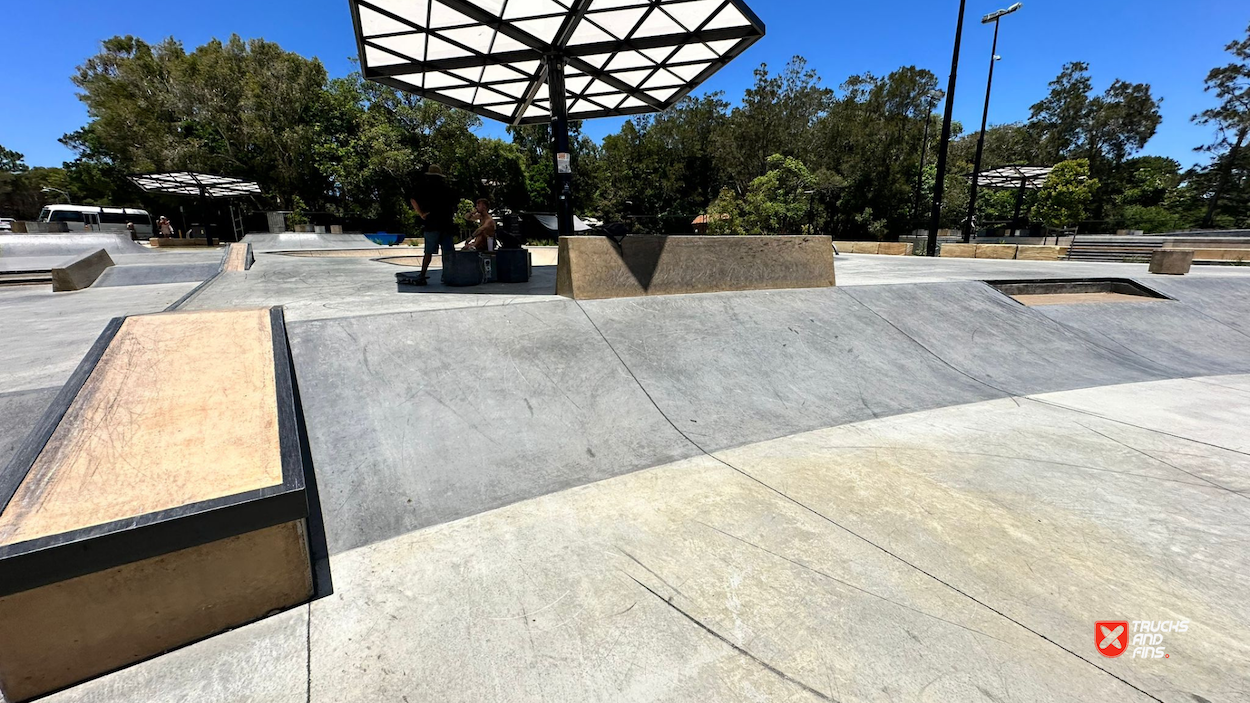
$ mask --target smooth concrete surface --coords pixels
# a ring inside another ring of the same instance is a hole
[[[156,264],[121,265],[106,270],[94,284],[96,288],[153,285],[176,283],[201,283],[217,273],[220,264],[208,262],[196,263],[169,262]]]
[[[268,310],[138,316],[127,318],[0,515],[0,547],[279,485],[283,482],[272,334]],[[191,352],[213,359],[211,364],[188,363]]]
[[[0,392],[0,468],[5,466],[53,401],[59,391],[59,387],[52,387],[13,392]]]
[[[1250,279],[1233,277],[1223,278],[1199,277],[1206,271],[1196,271],[1185,278],[1167,277],[1152,277],[1143,281],[1155,290],[1187,304],[1196,315],[1222,323],[1245,334],[1250,334],[1250,285],[1245,284]]]
[[[1250,371],[1250,336],[1224,324],[1203,316],[1192,307],[1178,301],[1148,301],[1135,303],[1051,306],[1036,309],[1039,313],[1062,324],[1067,328],[1078,332],[1095,344],[1133,355],[1142,363],[1166,368],[1171,376],[1236,374]]]
[[[335,553],[542,494],[689,456],[695,451],[657,412],[579,307],[569,301],[289,323],[289,332],[306,423],[318,476],[330,552]]]
[[[837,258],[838,286],[876,285],[977,280],[1000,280],[1074,278],[1139,278],[1153,286],[1177,280],[1173,277],[1148,275],[1148,265],[1143,263],[1106,263],[1102,262],[1036,261],[914,257],[888,257],[845,254]],[[1195,268],[1184,280],[1202,279],[1241,280],[1250,279],[1250,267],[1220,266],[1204,266]]]
[[[57,257],[66,258],[78,256],[103,248],[111,255],[141,255],[154,253],[123,233],[70,233],[68,234],[0,234],[0,261],[12,257]]]
[[[1001,396],[1001,392],[962,374],[930,354],[854,298],[844,288],[795,291],[776,291],[587,302],[580,303],[656,404],[699,446],[710,451],[828,426]]]
[[[380,250],[394,249],[397,247],[388,247],[376,244],[360,233],[343,235],[306,233],[286,233],[278,234],[260,233],[246,235],[241,242],[251,244],[256,253],[290,250],[309,249],[365,249],[376,248]]]
[[[959,372],[1014,395],[1164,378],[1168,374],[1131,351],[1108,345],[1098,346],[1077,332],[1053,321],[1038,309],[1026,307],[982,283],[968,282],[895,286],[864,286],[843,288],[845,293]],[[1122,306],[1117,306],[1107,314],[1115,315]]]
[[[11,392],[59,386],[65,382],[112,318],[125,315],[159,312],[190,291],[195,284],[174,284],[113,288],[94,288],[68,293],[54,293],[47,287],[19,287],[0,289],[0,358],[0,392]],[[142,360],[154,363],[159,359],[141,354]]]
[[[828,238],[811,236],[650,236],[628,237],[618,244],[602,236],[561,237],[557,281],[557,294],[579,300],[590,300],[714,292],[830,287],[835,284],[833,249]]]
[[[1156,382],[978,403],[829,428],[656,467],[420,530],[332,556],[335,593],[309,606],[308,701],[722,700],[907,701],[1229,701],[1250,696],[1250,622],[1244,609],[1227,607],[1249,596],[1246,497],[1228,491],[1250,476],[1246,455],[1214,444],[1243,427],[1250,403],[1218,421],[1224,430],[1187,438],[1140,427],[1152,421],[1146,414],[1228,402],[1221,388],[1250,388],[1250,376]],[[278,679],[295,683],[303,609],[274,623],[259,623],[51,697],[57,703],[107,692],[111,701],[163,701],[205,690],[205,700],[268,700],[271,667]],[[1094,621],[1187,618],[1190,632],[1167,639],[1168,660],[1103,659],[1091,638]],[[219,672],[234,672],[258,652],[282,656],[263,657],[224,692]]]
[[[56,690],[307,601],[313,593],[307,537],[302,520],[272,527],[5,596],[0,597],[0,688],[10,703],[18,703]]]
[[[398,267],[386,263],[363,259],[298,258],[272,253],[258,255],[252,268],[244,273],[225,272],[188,301],[181,310],[242,309],[279,305],[284,306],[286,320],[291,321],[431,310],[517,304],[555,300],[555,267],[535,267],[533,279],[527,284],[494,284],[467,289],[453,289],[442,286],[437,275],[431,277],[431,285],[422,288],[399,290],[395,277]]]
[[[94,284],[106,270],[115,265],[105,249],[99,249],[81,256],[51,269],[53,292],[65,292],[81,290]]]

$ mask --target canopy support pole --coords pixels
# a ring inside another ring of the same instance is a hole
[[[547,66],[547,73],[551,104],[551,126],[555,164],[555,177],[554,182],[558,227],[558,234],[561,237],[574,235],[574,218],[572,200],[572,178],[569,124],[564,75],[566,63],[563,57],[549,54],[545,59]]]

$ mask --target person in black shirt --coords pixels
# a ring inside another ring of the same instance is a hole
[[[424,221],[425,254],[420,278],[416,282],[417,286],[428,283],[427,274],[434,255],[440,253],[445,259],[449,258],[454,248],[454,234],[457,229],[455,219],[456,209],[459,203],[439,166],[433,164],[428,170],[421,185],[414,189],[410,197],[410,203],[414,210]]]

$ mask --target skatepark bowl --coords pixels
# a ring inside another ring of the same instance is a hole
[[[8,702],[343,701],[1163,701],[1179,703],[1250,701],[1250,332],[1250,269],[1201,266],[1185,277],[1151,276],[1146,265],[839,255],[836,287],[587,300],[555,296],[554,253],[536,250],[532,284],[455,290],[437,284],[410,295],[395,286],[395,250],[347,235],[250,235],[227,267],[217,252],[116,252],[117,267],[209,265],[200,279],[91,287],[67,294],[28,284],[0,290],[0,543],[0,685]]]

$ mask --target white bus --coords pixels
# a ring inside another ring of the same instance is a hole
[[[54,204],[43,207],[39,217],[39,222],[65,222],[70,232],[114,232],[123,233],[127,231],[126,223],[133,223],[137,237],[144,239],[150,238],[153,233],[153,223],[149,214],[141,209]]]

